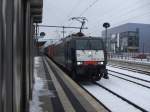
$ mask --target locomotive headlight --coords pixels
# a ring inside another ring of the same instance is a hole
[[[87,53],[90,55],[93,53],[90,51]]]
[[[98,64],[102,64],[101,65],[105,63],[103,62],[98,62]]]
[[[77,65],[81,65],[83,63],[81,62],[77,62]]]

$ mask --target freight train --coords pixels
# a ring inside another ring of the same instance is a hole
[[[45,48],[45,53],[55,62],[70,72],[71,76],[74,80],[77,80],[82,77],[83,78],[93,81],[96,81],[101,79],[102,77],[108,79],[108,75],[106,67],[107,61],[107,56],[104,43],[102,39],[101,38],[91,37],[84,36],[83,34],[79,33],[77,34],[71,35],[60,41]]]

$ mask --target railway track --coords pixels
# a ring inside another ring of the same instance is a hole
[[[57,86],[60,85],[62,89],[59,88],[59,90],[57,92],[59,96],[60,94],[59,98],[63,105],[64,109],[72,109],[78,112],[100,112],[100,111],[104,112],[108,112],[107,108],[104,107],[106,106],[101,105],[101,103],[97,101],[96,101],[94,97],[92,97],[82,89],[73,81],[69,78],[65,72],[64,72],[56,65],[50,60],[47,58],[46,60],[48,61],[47,64],[51,69],[49,69],[49,74],[56,78],[57,82],[59,82],[59,84],[56,84]],[[67,99],[68,104],[66,102],[65,104],[66,100],[64,99]],[[74,112],[71,110],[67,111],[70,112]],[[60,92],[63,90],[65,92]],[[69,104],[71,105],[69,107],[68,103]],[[56,109],[58,105],[57,104]]]
[[[131,101],[120,95],[115,92],[100,84],[96,82],[93,84],[95,84],[109,92],[119,98],[131,105],[140,110],[144,112],[148,112],[148,111],[141,107],[137,105]]]
[[[146,78],[138,77],[134,76],[136,75],[131,76],[133,75],[118,72],[111,70],[108,71],[110,78],[109,80],[103,79],[99,81],[92,83],[88,83],[80,84],[82,88],[83,88],[89,93],[102,105],[106,109],[111,112],[149,112],[150,110],[150,103],[149,105],[150,98],[150,94],[149,96],[150,90],[150,80],[147,80]],[[147,75],[140,74],[143,76],[148,77]]]
[[[117,64],[130,65],[137,67],[141,67],[142,65],[143,68],[147,68],[148,67],[149,69],[150,65],[149,63],[144,63],[131,61],[125,60],[108,60],[110,64]]]
[[[129,82],[132,82],[133,83],[147,88],[150,89],[150,81],[149,80],[141,79],[143,78],[134,77],[123,73],[115,72],[117,71],[108,70],[109,75],[110,75],[114,77],[116,77],[120,79],[125,80]]]
[[[150,94],[149,96],[150,90],[150,77],[143,74],[140,74],[146,77],[143,77],[143,78],[139,76],[137,77],[130,74],[121,73],[116,71],[110,70],[108,70],[108,71],[110,78],[109,80],[103,79],[100,81],[90,84],[82,85],[86,90],[96,98],[102,102],[110,111],[120,112],[127,112],[125,111],[132,112],[136,112],[140,111],[145,112],[149,112],[150,110],[149,106]],[[146,80],[147,77],[149,77],[149,80]]]
[[[108,64],[108,66],[113,66],[111,67],[119,68],[124,70],[128,70],[134,72],[141,73],[147,75],[149,75],[150,77],[150,72],[148,71],[143,70],[138,68],[138,69],[133,67],[131,68],[126,66],[113,64]]]
[[[150,80],[147,80],[133,76],[125,74],[126,73],[121,73],[116,71],[110,70],[108,70],[108,71],[120,74],[121,75],[122,75],[132,78],[146,82],[150,83]],[[143,75],[144,75],[144,74],[143,73]]]
[[[131,82],[144,87],[150,89],[150,87],[137,82],[132,81],[121,77],[110,74],[109,75],[119,78],[123,80],[125,80],[129,82]]]
[[[129,100],[115,92],[108,88],[96,82],[94,84],[93,82],[90,86],[89,84],[87,85],[82,85],[82,87],[98,100],[111,112],[113,111],[114,112],[128,112],[126,111],[131,112],[148,112],[148,111],[141,107]],[[110,100],[107,99],[109,98]],[[92,84],[92,88],[91,86]],[[100,95],[97,95],[98,94]]]

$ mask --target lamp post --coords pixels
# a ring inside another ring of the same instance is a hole
[[[111,25],[107,22],[106,21],[103,25],[103,26],[105,29],[105,40],[106,46],[106,50],[108,50],[108,45],[107,32],[107,28],[111,27],[109,26]]]

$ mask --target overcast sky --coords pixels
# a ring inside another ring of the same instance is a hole
[[[76,21],[70,21],[68,20],[72,17],[77,17],[81,16],[85,17],[89,20],[88,21],[85,26],[87,26],[89,30],[84,30],[85,35],[101,36],[101,31],[105,28],[101,27],[104,22],[109,22],[111,25],[111,27],[117,26],[126,23],[141,23],[150,24],[150,0],[42,0],[44,1],[43,14],[43,22],[42,24],[50,25],[54,25],[75,26],[80,26],[80,23]],[[46,37],[51,38],[61,38],[62,36],[62,32],[61,34],[62,29],[56,28],[42,28],[41,31],[45,31],[46,33]],[[64,34],[67,35],[73,32],[77,32],[80,30],[70,29],[65,29],[66,33]]]

